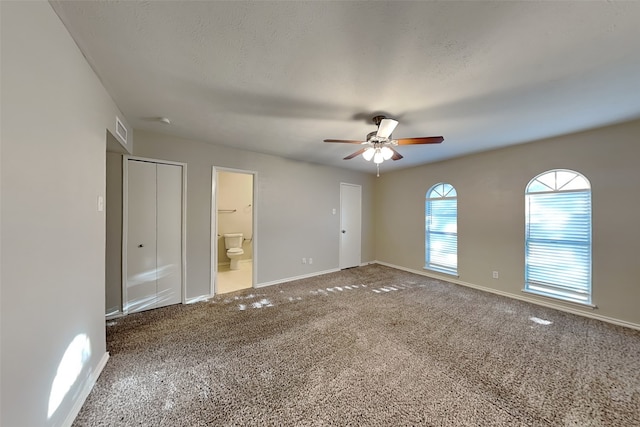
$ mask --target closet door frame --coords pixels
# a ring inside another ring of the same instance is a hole
[[[127,275],[128,272],[127,267],[128,220],[128,191],[129,177],[128,170],[129,160],[139,161],[157,164],[162,164],[178,166],[182,167],[182,191],[181,246],[181,303],[185,305],[186,301],[186,233],[187,229],[186,225],[187,203],[187,164],[185,163],[127,155],[123,155],[122,204],[122,213],[123,217],[122,230],[122,289],[121,310],[123,315],[128,314]]]

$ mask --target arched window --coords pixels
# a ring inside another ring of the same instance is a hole
[[[530,181],[526,188],[525,275],[525,291],[578,303],[591,304],[591,191],[589,181],[582,175],[572,170],[551,170],[539,175]]]
[[[451,274],[457,274],[457,194],[455,189],[452,185],[445,183],[438,183],[429,189],[426,194],[425,211],[425,268]]]

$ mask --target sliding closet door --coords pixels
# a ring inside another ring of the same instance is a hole
[[[183,171],[182,166],[129,159],[127,162],[128,174],[127,192],[127,232],[126,293],[125,310],[130,313],[151,309],[182,302],[182,201]]]
[[[157,302],[156,307],[180,303],[182,299],[181,295],[182,261],[181,263],[182,243],[182,167],[177,165],[157,164]]]
[[[127,273],[126,292],[127,298],[125,310],[132,312],[153,308],[155,303],[157,290],[156,277],[157,264],[156,233],[156,163],[128,160],[128,199],[127,216],[128,220],[127,247]]]

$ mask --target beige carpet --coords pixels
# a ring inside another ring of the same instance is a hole
[[[280,425],[312,426],[329,425],[396,426],[400,425],[463,426],[640,426],[640,332],[631,330],[376,265],[372,265],[266,288],[241,291],[189,306],[174,306],[137,314],[107,324],[108,350],[112,356],[75,422],[74,426],[139,426]]]

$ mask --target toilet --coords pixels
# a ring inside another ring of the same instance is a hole
[[[242,248],[243,240],[243,233],[231,233],[229,234],[224,234],[224,238],[227,257],[230,259],[230,270],[239,270],[239,265],[238,265],[240,258],[244,253]]]

